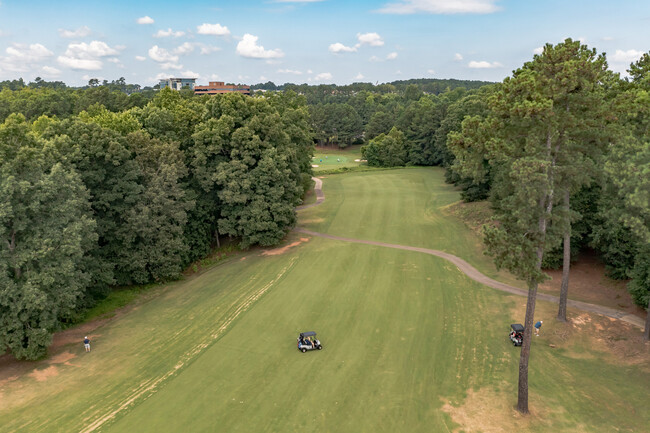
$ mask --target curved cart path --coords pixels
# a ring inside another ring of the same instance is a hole
[[[416,252],[432,255],[445,259],[458,267],[460,271],[473,280],[490,287],[508,293],[526,297],[529,290],[519,288],[497,281],[486,276],[464,260],[446,252],[432,249],[351,238],[316,232],[297,226],[294,231],[314,236],[340,241],[370,245]],[[621,320],[638,327],[643,328],[645,324],[643,319],[625,312],[599,305],[573,300],[568,300],[566,305],[580,310],[598,314]],[[322,180],[313,177],[316,183],[315,188],[317,196],[317,203],[298,207],[298,210],[315,206],[323,202],[325,198],[322,189]],[[559,304],[559,297],[538,292],[537,299],[543,300]]]

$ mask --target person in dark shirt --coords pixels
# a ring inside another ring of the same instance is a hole
[[[90,341],[87,336],[84,339],[84,345],[86,353],[91,351],[90,346]]]

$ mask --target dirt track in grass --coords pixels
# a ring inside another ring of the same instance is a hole
[[[300,233],[334,240],[371,245],[423,253],[440,257],[452,263],[467,276],[476,281],[489,287],[505,292],[521,296],[528,296],[528,290],[512,286],[492,279],[483,274],[463,259],[443,251],[425,248],[345,237],[316,232],[308,229],[298,227],[293,230]],[[573,308],[621,320],[632,325],[643,328],[645,324],[642,318],[628,311],[623,311],[601,305],[569,299],[567,305]],[[296,208],[299,210],[315,206],[324,202],[325,196],[322,190],[322,179],[314,178],[315,184],[315,190],[318,198],[316,203],[302,207]],[[559,303],[559,297],[546,293],[537,293],[537,299],[555,303]]]

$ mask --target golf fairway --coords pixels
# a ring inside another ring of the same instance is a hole
[[[167,285],[98,330],[89,355],[79,345],[69,346],[64,356],[35,365],[35,373],[17,378],[0,386],[0,432],[93,432],[318,432],[575,431],[643,431],[650,423],[647,394],[650,384],[649,363],[620,364],[595,349],[576,343],[566,348],[551,349],[543,336],[533,342],[530,365],[531,417],[514,420],[519,352],[506,339],[509,324],[520,320],[522,298],[498,292],[474,282],[445,260],[421,253],[337,241],[291,233],[286,243],[293,246],[266,254],[256,249],[184,280]],[[456,191],[442,182],[442,169],[406,169],[334,176],[324,179],[325,203],[300,212],[300,225],[330,234],[441,249],[465,258],[485,273],[500,276],[476,247],[480,241],[458,221],[444,215],[441,208],[459,199]],[[300,354],[295,345],[300,331],[316,331],[325,349]],[[487,406],[489,415],[476,425],[469,409],[459,415],[457,408]],[[540,313],[555,308],[539,301]]]

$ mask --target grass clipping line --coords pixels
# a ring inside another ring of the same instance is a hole
[[[154,393],[161,384],[174,375],[183,367],[199,355],[222,335],[233,321],[241,314],[246,311],[277,282],[281,279],[286,272],[294,265],[297,257],[294,257],[280,272],[276,277],[260,289],[249,296],[245,298],[243,302],[237,306],[238,301],[232,304],[231,308],[236,306],[235,311],[229,315],[220,327],[205,341],[184,354],[172,369],[163,375],[157,378],[153,378],[144,382],[119,404],[117,408],[101,416],[89,425],[80,431],[80,433],[88,433],[93,432],[102,426],[107,422],[114,419],[119,413],[132,406],[140,399],[147,397]]]

